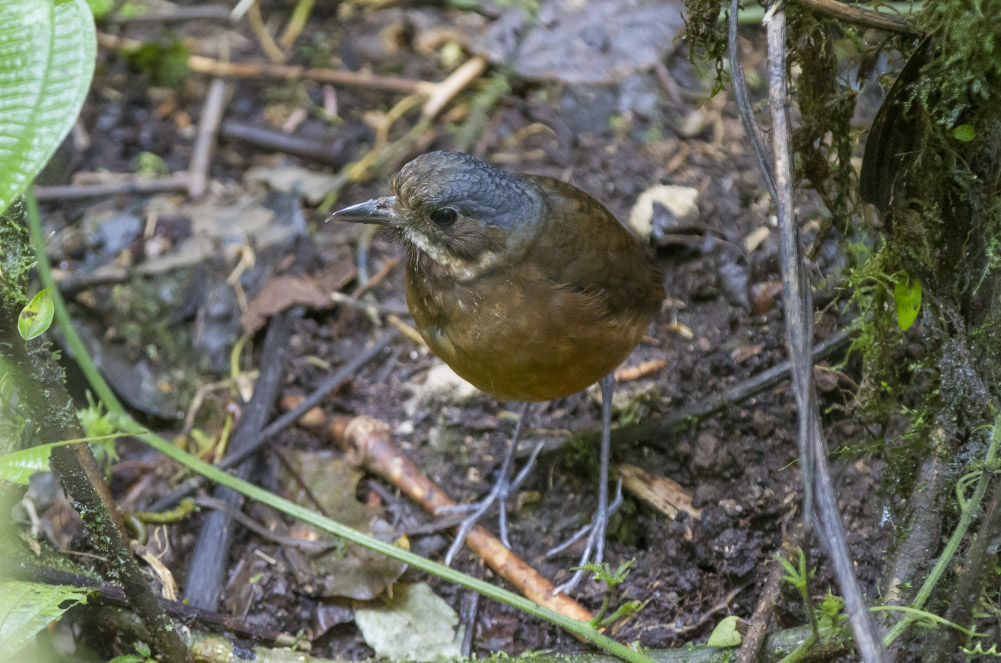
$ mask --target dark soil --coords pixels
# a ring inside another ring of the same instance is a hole
[[[785,359],[782,308],[757,299],[751,286],[779,281],[774,231],[754,250],[745,250],[743,239],[759,228],[774,228],[766,196],[732,104],[708,98],[709,83],[681,49],[664,60],[681,94],[673,99],[653,72],[639,72],[637,81],[656,101],[644,107],[629,107],[624,85],[588,86],[517,81],[492,112],[478,144],[478,154],[509,169],[563,178],[594,195],[624,222],[639,193],[660,182],[697,188],[698,218],[669,222],[657,252],[671,304],[626,364],[661,358],[667,367],[619,389],[633,396],[624,416],[651,419],[704,399]],[[606,558],[613,565],[635,558],[630,577],[613,591],[612,605],[635,599],[646,603],[640,613],[613,632],[617,639],[658,648],[702,641],[724,615],[749,617],[785,532],[796,522],[801,485],[795,445],[796,414],[793,396],[781,385],[648,444],[617,445],[612,463],[628,462],[677,481],[692,493],[703,517],[669,519],[628,494],[610,529]],[[513,428],[513,406],[479,395],[463,402],[450,401],[423,383],[437,360],[411,341],[400,340],[324,403],[326,413],[368,414],[391,424],[399,447],[458,502],[476,499],[489,488]],[[139,151],[155,152],[172,171],[186,170],[199,114],[208,80],[191,74],[174,91],[102,48],[97,80],[81,121],[93,141],[85,150],[68,141],[47,177],[59,182],[80,171],[132,172]],[[531,427],[565,442],[544,452],[518,498],[511,526],[513,549],[555,583],[567,578],[578,551],[547,561],[543,553],[588,520],[596,503],[597,450],[560,431],[594,431],[599,424],[600,400],[591,392],[538,407]],[[354,659],[370,655],[343,604],[322,602],[305,590],[278,545],[240,528],[228,561],[232,574],[221,608],[268,629],[307,635],[315,655]],[[406,77],[440,81],[446,73],[435,54],[415,52],[413,32],[448,15],[434,8],[356,12],[338,21],[316,9],[292,61],[306,63],[307,50],[334,47],[335,62]],[[295,328],[283,395],[307,394],[331,371],[357,354],[377,331],[368,315],[351,307],[309,312]],[[846,463],[836,456],[833,461],[851,550],[865,591],[875,597],[887,541],[880,527],[879,462],[851,455]],[[359,229],[317,226],[312,239],[259,255],[254,278],[246,286],[250,299],[268,275],[287,270],[352,270]],[[580,643],[557,629],[499,603],[480,601],[474,651],[579,650]],[[336,93],[342,121],[331,125],[312,115],[295,132],[341,142],[345,163],[367,152],[374,139],[362,113],[388,109],[400,98],[393,93],[339,86]],[[176,468],[134,443],[125,443],[112,490],[130,508],[143,509],[177,482]],[[302,104],[299,94],[322,104],[321,87],[262,79],[236,82],[224,119],[267,126],[269,113]],[[194,292],[167,312],[184,356],[212,306],[208,293],[235,265],[209,262],[187,273],[137,278],[155,288],[161,279],[180,278]],[[830,373],[818,373],[825,431],[832,449],[864,441],[866,432],[847,416],[853,384]],[[239,186],[248,167],[297,164],[326,173],[329,168],[260,152],[222,139],[212,161],[211,178]],[[164,561],[184,588],[187,561],[203,517],[197,515],[163,530]],[[124,31],[131,38],[165,41],[170,33],[204,48],[230,27],[187,22],[164,29],[139,25]],[[125,284],[90,287],[75,309],[82,322],[116,330],[128,321],[88,303],[108,301]],[[46,224],[65,237],[96,202],[46,205]],[[154,370],[162,380],[183,373],[185,385],[213,382],[229,374],[182,362],[172,366],[161,357]],[[326,435],[294,428],[274,442],[279,448],[322,449],[332,446]],[[394,523],[426,523],[429,518],[389,489],[386,518]],[[373,302],[404,304],[401,266],[370,291]],[[338,206],[384,193],[389,174],[343,190]],[[366,258],[370,275],[401,254],[386,238],[376,237]],[[450,539],[437,534],[410,537],[411,549],[440,560]],[[206,431],[221,422],[229,393],[214,394],[197,424]],[[235,61],[264,59],[244,24],[230,56]],[[410,571],[403,580],[426,580],[458,610],[464,591]],[[799,209],[811,242],[823,208],[805,195]],[[72,272],[91,260],[85,231],[81,248],[63,251],[62,266]],[[806,621],[792,590],[781,601],[782,626]],[[817,272],[836,278],[841,265],[836,251],[820,250]],[[603,601],[603,583],[584,583],[577,596],[593,610]],[[425,149],[449,149],[454,139],[443,121],[429,136]],[[463,571],[492,578],[466,551],[455,564]],[[207,364],[225,368],[237,328]],[[761,62],[759,34],[747,32],[748,62]],[[112,204],[146,214],[145,199],[121,197]],[[829,315],[818,326],[818,341],[845,323]],[[820,565],[815,592],[833,587],[831,575]],[[148,421],[169,437],[180,425],[155,418]],[[394,46],[374,35],[403,25]],[[277,472],[268,470],[254,479],[276,490]],[[248,513],[264,522],[280,519],[260,508]],[[374,492],[365,480],[358,491],[363,502]],[[320,222],[324,213],[307,208],[307,221]],[[264,2],[264,16],[284,9]]]

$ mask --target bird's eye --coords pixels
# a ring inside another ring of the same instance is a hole
[[[434,210],[430,215],[430,219],[436,224],[442,226],[452,224],[458,218],[458,213],[456,209],[451,207],[445,207]]]

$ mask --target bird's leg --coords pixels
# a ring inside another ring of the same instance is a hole
[[[488,495],[480,501],[472,504],[443,507],[436,511],[436,515],[442,515],[467,512],[471,514],[461,522],[456,532],[454,540],[445,557],[445,564],[450,565],[460,549],[467,535],[488,510],[494,502],[498,502],[499,514],[498,523],[500,539],[504,546],[510,548],[508,536],[506,503],[508,496],[518,488],[528,475],[543,444],[537,444],[524,466],[512,480],[513,469],[519,438],[526,420],[530,414],[529,403],[525,401],[522,405],[512,439],[501,467],[498,478]]]
[[[621,504],[621,481],[618,485],[616,498],[612,504],[608,504],[608,481],[610,458],[610,434],[612,403],[614,388],[614,376],[610,374],[601,379],[600,383],[602,398],[602,430],[599,473],[598,505],[592,522],[580,530],[566,542],[547,552],[547,557],[553,556],[571,545],[587,534],[587,542],[578,566],[582,566],[590,561],[599,564],[603,561],[605,534],[609,517]],[[570,592],[578,585],[587,571],[579,568],[569,580],[556,588],[554,593]]]

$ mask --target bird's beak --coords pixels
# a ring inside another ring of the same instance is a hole
[[[370,200],[347,207],[330,215],[325,221],[339,221],[385,225],[393,224],[401,218],[396,210],[396,196],[390,196]]]

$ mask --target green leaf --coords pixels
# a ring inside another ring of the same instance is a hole
[[[26,188],[48,160],[72,126],[85,99],[93,73],[96,54],[96,36],[92,13],[85,0],[0,0],[0,214]]]
[[[964,124],[955,127],[953,130],[953,136],[958,140],[964,142],[971,142],[975,136],[975,131],[971,124]]]
[[[737,628],[737,616],[730,616],[726,617],[717,624],[708,640],[707,645],[711,647],[719,647],[726,648],[739,646],[742,641],[742,637]]]
[[[54,447],[84,442],[95,442],[124,436],[128,433],[117,433],[104,436],[69,440],[39,445],[11,453],[0,457],[0,480],[23,485],[28,485],[31,476],[37,472],[44,472],[49,470],[49,459],[51,451]]]
[[[894,288],[894,296],[896,304],[897,320],[900,329],[906,331],[915,321],[920,310],[922,294],[920,280],[911,278],[906,272],[897,281]]]
[[[113,0],[86,0],[89,7],[95,18],[95,19],[99,20],[105,17],[114,8],[114,4]]]
[[[47,627],[50,622],[56,620],[70,607],[78,603],[86,603],[87,591],[76,587],[43,584],[33,582],[12,581],[0,583],[0,660],[14,660],[13,656],[32,640],[39,631]]]
[[[38,292],[21,312],[18,319],[18,332],[24,340],[30,340],[44,333],[52,323],[54,312],[54,307],[51,295],[51,286]]]

